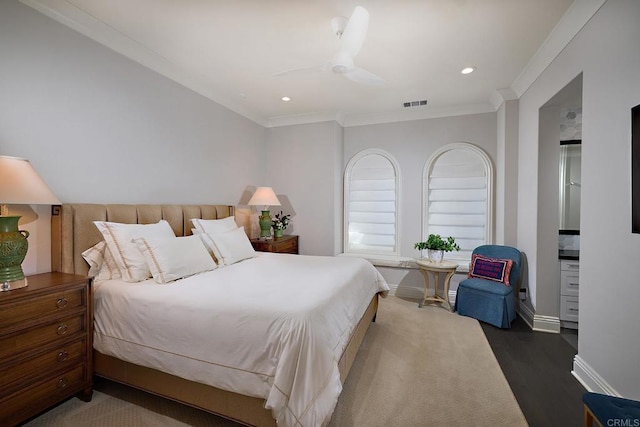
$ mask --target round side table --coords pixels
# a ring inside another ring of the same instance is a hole
[[[421,259],[416,261],[423,276],[425,289],[423,299],[419,304],[420,309],[426,302],[434,302],[445,303],[449,306],[449,311],[453,311],[448,298],[450,282],[451,278],[458,267],[458,263],[444,260],[440,262],[435,262]],[[438,294],[438,286],[440,273],[446,274],[443,285],[444,285],[443,294],[442,296]],[[434,281],[434,296],[428,296],[429,284],[429,274],[433,275]]]

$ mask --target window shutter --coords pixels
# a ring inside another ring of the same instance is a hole
[[[390,159],[379,153],[364,152],[352,159],[347,168],[347,176],[345,192],[345,252],[367,253],[374,254],[397,254],[397,169]]]
[[[447,255],[448,258],[467,260],[471,258],[471,252],[478,246],[490,243],[491,237],[491,171],[489,159],[478,149],[468,144],[455,144],[448,149],[443,150],[433,157],[427,165],[425,176],[425,216],[423,226],[425,237],[429,234],[438,234],[445,238],[451,236],[455,238],[456,242],[461,248],[459,252],[453,252]]]

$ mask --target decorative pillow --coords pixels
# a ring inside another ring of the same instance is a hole
[[[103,236],[107,246],[111,252],[124,280],[128,282],[136,282],[144,280],[152,276],[145,258],[132,239],[140,237],[153,238],[166,238],[175,237],[175,234],[167,221],[162,220],[155,224],[124,224],[102,221],[94,221],[94,223]]]
[[[225,265],[223,258],[219,250],[211,239],[212,235],[224,233],[234,230],[238,227],[233,216],[218,220],[206,220],[195,218],[191,220],[200,237],[210,253],[212,253],[217,263],[221,266]]]
[[[217,249],[220,253],[219,263],[226,265],[230,265],[245,259],[254,257],[256,253],[251,244],[247,236],[243,227],[239,227],[233,230],[224,233],[212,234],[208,234]]]
[[[214,269],[217,267],[204,245],[198,236],[189,236],[185,237],[161,238],[148,238],[144,237],[132,239],[144,256],[154,279],[156,283],[165,283]]]
[[[111,252],[104,241],[102,241],[82,253],[83,257],[90,267],[88,275],[98,280],[120,279],[122,277],[114,258]]]
[[[509,259],[502,259],[485,257],[480,255],[474,254],[472,257],[471,265],[468,277],[470,278],[475,277],[500,282],[510,287],[509,276],[513,263],[513,261]]]

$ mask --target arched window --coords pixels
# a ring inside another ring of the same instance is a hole
[[[391,155],[382,150],[368,149],[358,153],[349,161],[346,167],[344,183],[344,253],[399,255],[398,222],[399,190],[399,167]]]
[[[423,173],[423,236],[425,240],[429,234],[438,234],[444,237],[452,236],[461,247],[460,251],[447,254],[447,258],[463,261],[470,260],[472,250],[478,246],[492,243],[493,223],[493,169],[490,159],[483,150],[469,143],[454,143],[441,148],[433,154],[426,164]]]

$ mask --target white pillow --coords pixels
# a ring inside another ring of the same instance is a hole
[[[224,265],[230,265],[248,258],[254,257],[256,253],[251,244],[247,236],[243,227],[239,227],[234,230],[223,233],[213,234],[208,234],[221,254],[221,259]]]
[[[88,275],[98,280],[120,279],[122,277],[114,258],[111,252],[104,241],[102,241],[82,253],[83,257],[90,267]]]
[[[164,238],[175,237],[175,234],[167,221],[162,220],[155,224],[124,224],[101,221],[94,221],[94,223],[103,236],[106,243],[114,258],[123,279],[128,282],[136,282],[144,280],[152,276],[145,258],[132,239],[140,237],[151,238]]]
[[[204,245],[198,236],[188,236],[186,237],[160,238],[137,238],[133,240],[146,259],[153,277],[156,283],[165,283],[203,272],[212,270],[217,267]]]
[[[219,234],[234,230],[238,227],[233,216],[218,220],[206,220],[195,218],[191,220],[200,237],[207,248],[214,256],[219,266],[225,265],[222,255],[219,250],[211,239],[211,236],[215,234]]]

